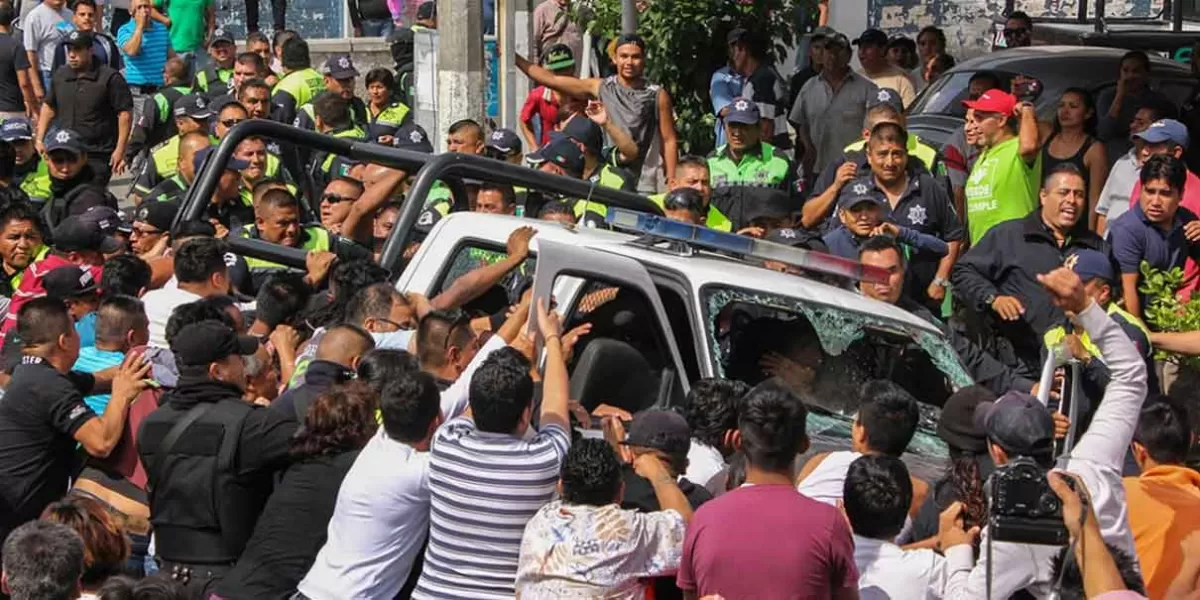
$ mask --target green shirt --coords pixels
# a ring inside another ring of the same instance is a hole
[[[166,14],[170,21],[169,34],[172,47],[176,53],[192,52],[202,52],[207,34],[207,20],[209,8],[213,5],[213,0],[171,0],[167,2],[163,0],[155,0],[155,5],[161,7],[164,3],[168,6]]]
[[[1040,152],[1037,159],[1031,167],[1021,156],[1019,150],[1019,138],[1014,137],[980,153],[965,184],[966,211],[971,245],[975,244],[993,227],[999,223],[1024,217],[1034,210],[1038,203],[1038,194],[1041,166]]]

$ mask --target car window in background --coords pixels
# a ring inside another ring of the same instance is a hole
[[[967,99],[970,79],[979,71],[959,71],[945,75],[931,85],[929,89],[918,98],[908,112],[910,115],[921,114],[939,114],[965,118],[965,109],[961,103]],[[1002,87],[1007,87],[1013,74],[997,72],[1001,79]]]

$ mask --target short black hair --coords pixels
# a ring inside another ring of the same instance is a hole
[[[347,305],[345,311],[345,321],[362,327],[364,321],[369,317],[378,319],[385,318],[390,314],[397,293],[391,285],[386,283],[377,283],[366,287],[355,293]]]
[[[299,70],[311,67],[311,59],[308,45],[306,41],[297,35],[284,41],[280,58],[281,63],[284,68],[291,70]]]
[[[59,299],[47,297],[41,297],[26,302],[18,312],[17,331],[19,337],[25,347],[54,343],[63,335],[70,335],[74,330],[74,323],[64,303]]]
[[[1150,157],[1143,166],[1140,175],[1140,183],[1144,185],[1151,181],[1161,179],[1166,180],[1171,187],[1177,190],[1182,194],[1186,183],[1187,169],[1184,161],[1170,154],[1158,154]]]
[[[677,170],[682,167],[699,168],[710,170],[707,160],[703,157],[691,154],[687,154],[679,158],[676,165]]]
[[[351,114],[349,102],[339,95],[331,92],[322,92],[313,101],[313,110],[315,117],[320,118],[324,125],[337,129],[346,127],[351,124]]]
[[[12,531],[3,542],[3,571],[9,594],[14,598],[54,599],[75,597],[84,570],[85,558],[85,547],[80,535],[68,526],[44,520],[34,520],[21,525]]]
[[[255,318],[265,324],[272,330],[282,324],[295,324],[297,315],[302,311],[309,301],[311,290],[300,273],[273,273],[259,289],[256,299],[256,311]]]
[[[271,86],[264,79],[256,77],[255,78],[249,79],[243,82],[238,95],[239,101],[249,89],[266,89],[270,94]]]
[[[1024,11],[1014,11],[1008,15],[1006,20],[1014,19],[1023,21],[1026,25],[1028,29],[1032,30],[1034,25],[1032,18]]]
[[[1151,62],[1149,56],[1144,52],[1140,50],[1131,50],[1123,54],[1118,64],[1119,66],[1124,64],[1127,60],[1134,60],[1140,62],[1147,71],[1151,69]]]
[[[235,324],[231,316],[225,311],[211,303],[202,299],[178,306],[173,311],[167,322],[164,333],[165,338],[168,342],[172,341],[180,330],[189,325],[209,320],[218,321],[234,330]]]
[[[0,229],[6,227],[8,223],[15,221],[29,221],[37,228],[40,234],[45,238],[48,230],[38,210],[31,204],[27,202],[14,202],[3,206],[0,210]]]
[[[478,137],[483,138],[483,129],[479,123],[471,119],[462,119],[454,123],[449,127],[448,132],[450,134],[455,134],[464,129],[473,129]]]
[[[859,389],[859,407],[857,419],[863,428],[867,445],[871,450],[895,457],[902,455],[915,434],[920,415],[918,402],[911,394],[897,384],[887,380],[874,380],[864,383]]]
[[[807,410],[799,398],[782,382],[774,378],[761,383],[749,392],[743,400],[739,411],[738,428],[742,441],[742,449],[751,465],[767,471],[778,472],[790,470],[798,454],[806,448],[808,441],[806,428]]]
[[[1072,544],[1061,548],[1053,562],[1051,579],[1059,581],[1058,596],[1059,600],[1085,600],[1090,597],[1085,592],[1082,573]],[[1113,545],[1105,542],[1105,547],[1111,556],[1127,590],[1144,595],[1146,591],[1137,561],[1134,557]],[[1089,548],[1087,552],[1098,552],[1099,549]]]
[[[685,210],[697,216],[704,216],[704,199],[700,192],[688,187],[683,187],[671,191],[664,195],[663,200],[663,206],[665,210]]]
[[[0,26],[9,27],[15,19],[17,15],[15,8],[12,2],[4,1],[0,3]]]
[[[479,189],[479,194],[486,191],[499,193],[505,206],[510,207],[515,205],[517,200],[515,189],[511,184],[503,183],[484,182]]]
[[[612,448],[604,439],[579,439],[572,444],[563,461],[561,470],[562,500],[568,504],[594,506],[605,506],[618,500],[617,495],[621,488],[622,480],[622,469],[621,464]]]
[[[357,379],[364,381],[378,393],[382,393],[383,388],[388,382],[393,381],[406,374],[420,371],[419,361],[410,353],[405,350],[381,348],[375,348],[365,354],[359,362],[357,369]]]
[[[135,254],[119,254],[104,262],[100,286],[101,293],[105,296],[128,296],[137,297],[150,286],[152,273],[149,264]]]
[[[202,237],[213,238],[216,234],[215,226],[209,221],[196,219],[198,220],[188,220],[180,222],[171,230],[170,235],[172,242],[183,240],[189,238],[197,238]]]
[[[256,53],[247,51],[238,54],[235,60],[236,63],[251,65],[255,70],[256,74],[262,74],[267,68],[266,64],[262,57]]]
[[[280,188],[267,189],[261,196],[256,205],[255,209],[270,208],[274,209],[283,208],[299,208],[299,201],[288,189]]]
[[[345,320],[361,326],[361,320],[355,321],[348,314],[350,304],[358,292],[376,284],[388,282],[389,272],[368,258],[361,258],[344,262],[338,261],[331,272],[329,289],[333,296],[333,300],[312,310],[305,315],[305,321],[313,327],[322,327]]]
[[[852,462],[847,471],[843,486],[843,507],[854,534],[878,540],[892,540],[902,531],[913,497],[913,487],[906,465],[897,457],[884,455],[863,455]]]
[[[750,390],[749,386],[741,381],[712,378],[705,378],[694,383],[689,392],[687,402],[684,409],[684,415],[692,432],[692,437],[713,448],[720,449],[724,446],[726,432],[738,430],[738,410],[741,400]]]
[[[104,297],[98,309],[95,330],[95,337],[97,342],[105,342],[118,345],[124,342],[128,332],[148,325],[144,304],[135,297],[117,295]]]
[[[484,432],[509,434],[515,430],[525,410],[531,407],[535,387],[530,376],[530,362],[518,351],[511,347],[505,347],[492,353],[475,372],[469,383],[469,403],[478,429]]]
[[[935,35],[939,44],[940,44],[944,49],[947,43],[947,39],[944,31],[938,27],[933,25],[929,25],[922,28],[919,32],[916,38],[919,42],[920,37],[930,33]]]
[[[397,441],[404,443],[414,443],[423,440],[430,430],[430,426],[439,415],[440,407],[440,393],[435,380],[430,374],[418,371],[403,374],[398,377],[383,384],[380,393],[381,416],[384,429],[388,436]]]
[[[76,12],[79,6],[89,6],[95,10],[98,10],[98,8],[96,0],[74,0],[71,4],[71,8],[72,12]]]
[[[367,72],[364,85],[368,86],[374,83],[379,83],[390,90],[394,87],[395,78],[391,70],[383,67],[377,67]]]
[[[886,142],[900,145],[902,147],[907,148],[908,135],[906,131],[903,127],[896,123],[888,121],[884,121],[875,124],[871,129],[869,141],[868,145],[873,147],[877,143]]]
[[[445,361],[444,351],[451,346],[462,348],[474,338],[474,332],[470,326],[470,317],[462,310],[432,310],[420,320],[417,330],[417,348],[418,358],[422,365],[435,368],[442,367]]]
[[[537,216],[540,219],[544,219],[549,216],[555,214],[563,214],[570,215],[573,219],[575,215],[570,205],[564,202],[556,200],[546,201],[539,209]]]
[[[1056,165],[1045,173],[1041,183],[1044,190],[1048,185],[1053,177],[1060,175],[1071,175],[1083,179],[1086,183],[1087,179],[1077,165],[1069,162],[1063,162]]]
[[[1154,461],[1161,464],[1180,465],[1185,464],[1192,441],[1189,413],[1186,405],[1167,396],[1156,396],[1148,400],[1141,410],[1133,440],[1145,447],[1147,452]]]
[[[970,77],[968,84],[984,80],[988,81],[989,89],[997,89],[1001,87],[1001,81],[999,76],[995,73],[991,71],[978,71]]]
[[[896,253],[900,260],[902,266],[906,264],[905,254],[898,241],[894,236],[888,235],[875,235],[868,238],[860,244],[858,255],[860,258],[867,253],[882,253],[890,250]]]
[[[225,257],[229,250],[228,246],[224,241],[214,238],[201,237],[186,241],[179,249],[174,258],[174,274],[180,283],[195,283],[207,281],[214,274],[228,272]]]

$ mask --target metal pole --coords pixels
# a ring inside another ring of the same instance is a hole
[[[1172,26],[1172,31],[1177,32],[1182,32],[1183,16],[1183,0],[1171,0]]]
[[[636,33],[637,27],[637,12],[635,0],[622,0],[622,34],[632,34]]]

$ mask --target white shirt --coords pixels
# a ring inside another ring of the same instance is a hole
[[[710,487],[710,483],[718,482],[723,483],[725,478],[719,476],[727,470],[727,464],[720,451],[698,440],[693,438],[687,455],[688,465],[684,477],[695,484],[703,486],[715,495],[720,495]],[[720,491],[724,492],[723,485]]]
[[[164,335],[167,323],[176,307],[203,299],[198,295],[179,288],[164,288],[147,292],[142,298],[149,324],[150,345],[165,348],[169,346]]]
[[[1125,212],[1129,210],[1132,191],[1139,181],[1140,169],[1138,165],[1135,150],[1131,150],[1114,162],[1096,204],[1095,213],[1104,215],[1109,223]]]
[[[851,463],[863,455],[852,451],[836,451],[828,454],[811,473],[798,484],[797,491],[810,498],[836,507],[843,496],[845,478]]]
[[[408,578],[414,560],[421,549],[428,531],[430,508],[428,480],[429,454],[392,439],[380,428],[358,456],[339,489],[335,510],[329,523],[327,541],[318,554],[311,569],[298,586],[298,590],[313,600],[339,600],[345,598],[393,598]]]
[[[944,557],[929,549],[904,550],[893,543],[854,535],[854,559],[859,572],[859,596],[864,600],[888,598],[892,600],[915,600],[938,599],[944,597],[947,589],[959,588],[964,585],[974,563],[972,546],[966,543],[948,548]]]

